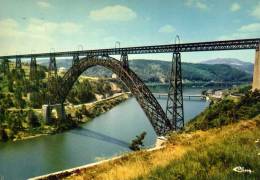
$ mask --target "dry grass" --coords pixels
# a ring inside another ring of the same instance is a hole
[[[141,176],[143,177],[147,176],[158,167],[163,168],[167,166],[171,162],[174,160],[177,160],[181,158],[189,151],[195,148],[209,144],[215,144],[220,140],[224,138],[228,137],[238,132],[242,133],[245,132],[249,132],[260,128],[260,119],[259,117],[253,120],[243,121],[238,123],[221,128],[212,129],[208,131],[197,131],[192,133],[186,134],[172,134],[169,139],[167,143],[165,148],[149,152],[143,151],[131,153],[122,157],[122,158],[84,169],[78,171],[66,178],[66,179],[85,180],[93,179],[102,180],[121,180],[132,179],[137,178]]]

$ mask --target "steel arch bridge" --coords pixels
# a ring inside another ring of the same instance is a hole
[[[64,102],[72,87],[80,75],[87,69],[97,65],[102,66],[112,71],[122,80],[132,93],[135,97],[145,113],[153,127],[158,135],[163,135],[167,132],[173,128],[170,122],[162,108],[158,102],[149,89],[135,73],[129,68],[125,68],[122,62],[111,57],[107,56],[94,56],[90,57],[85,57],[79,60],[67,71],[63,77],[61,83],[60,81],[61,88],[59,88],[60,102],[55,103],[64,103]]]
[[[136,98],[151,122],[157,134],[160,135],[164,134],[170,130],[181,130],[184,126],[184,116],[183,103],[182,80],[181,53],[186,52],[209,51],[235,50],[250,49],[255,49],[255,60],[252,90],[260,89],[260,38],[256,38],[252,39],[241,39],[218,41],[167,44],[163,45],[144,46],[117,48],[88,50],[56,52],[48,53],[24,54],[1,56],[3,72],[5,73],[9,68],[9,59],[16,59],[16,69],[21,70],[22,65],[21,60],[23,58],[31,58],[30,69],[30,79],[36,83],[35,78],[37,70],[37,65],[36,58],[48,58],[49,60],[48,77],[53,78],[57,80],[57,73],[56,58],[63,57],[72,57],[73,66],[71,68],[63,78],[61,81],[55,84],[59,87],[53,91],[60,98],[54,97],[53,99],[49,98],[49,104],[43,106],[43,111],[46,112],[44,116],[48,117],[50,109],[48,107],[53,105],[52,102],[61,103],[59,106],[60,111],[64,112],[63,102],[65,101],[66,97],[74,83],[82,72],[88,68],[97,65],[103,66],[111,70],[118,75],[121,79],[128,87]],[[157,101],[149,90],[135,73],[129,69],[128,60],[128,54],[148,54],[150,53],[173,53],[170,76],[169,89],[166,110],[166,114],[165,114]],[[121,55],[120,61],[109,57],[111,55]],[[80,60],[79,59],[80,55],[86,57]],[[65,118],[61,112],[62,119]],[[62,87],[58,86],[61,82]]]

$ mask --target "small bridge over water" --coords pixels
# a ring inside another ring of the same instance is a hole
[[[192,95],[186,94],[187,95],[183,95],[183,99],[190,100],[206,100],[206,96],[205,95],[197,94]],[[164,99],[168,98],[168,93],[153,93],[154,96],[158,99]]]
[[[56,58],[61,57],[73,57],[72,66],[67,72],[59,83],[55,92],[56,98],[50,100],[50,105],[46,106],[46,113],[48,113],[52,107],[59,105],[60,111],[62,113],[61,117],[64,117],[64,108],[63,104],[74,83],[83,72],[89,68],[98,65],[108,68],[116,74],[127,86],[135,97],[147,116],[158,135],[163,135],[171,130],[178,130],[184,127],[183,104],[182,79],[181,62],[181,52],[211,51],[230,50],[256,49],[256,54],[254,70],[253,85],[253,90],[260,89],[260,57],[259,48],[260,38],[255,39],[245,39],[222,41],[201,42],[191,43],[158,45],[120,48],[89,50],[43,53],[16,55],[0,56],[3,62],[3,68],[8,68],[9,60],[14,59],[16,60],[16,68],[18,69],[22,67],[21,59],[31,58],[30,69],[30,76],[32,80],[35,75],[37,67],[37,58],[49,58],[49,78],[57,78],[57,73]],[[150,91],[142,81],[130,68],[128,62],[128,54],[146,54],[149,53],[173,53],[170,81],[170,87],[167,96],[167,103],[166,114],[163,110],[153,94]],[[120,61],[109,56],[112,55],[121,55]]]

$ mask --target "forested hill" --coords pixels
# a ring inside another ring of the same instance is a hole
[[[182,63],[183,75],[183,80],[194,81],[222,81],[226,82],[251,81],[252,79],[252,75],[242,70],[236,68],[229,65],[221,64],[202,64],[196,63],[198,64],[188,63]],[[135,72],[146,82],[162,82],[168,79],[171,63],[170,61],[150,60],[137,59],[129,61],[131,69]],[[86,75],[97,76],[111,76],[112,72],[104,68],[100,67],[94,67],[86,71]],[[58,60],[57,63],[59,67],[63,67],[67,68],[71,66],[71,60]],[[46,63],[41,63],[44,64]]]
[[[204,64],[182,63],[183,77],[183,79],[191,81],[212,81],[210,80],[217,81],[251,81],[251,75],[243,71],[224,64],[213,64],[215,65]],[[167,78],[168,75],[171,67],[171,62],[166,61],[150,60],[133,60],[135,61],[130,61],[130,66],[136,73],[142,77],[142,79],[149,80],[158,80],[161,78]]]

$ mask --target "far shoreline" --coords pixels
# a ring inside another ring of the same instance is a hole
[[[81,120],[78,125],[79,126],[82,124],[84,124],[90,121],[104,113],[110,110],[114,107],[128,99],[131,95],[132,94],[128,92],[124,92],[124,93],[113,94],[115,95],[108,97],[107,98],[98,100],[93,102],[76,105],[74,106],[80,106],[84,105],[90,107],[96,107],[99,109],[101,109],[101,113],[96,115],[95,117],[89,118],[86,117]],[[76,127],[72,127],[70,128],[60,132],[55,132],[55,130],[51,131],[47,133],[40,132],[35,134],[28,134],[21,136],[16,137],[7,141],[0,141],[0,143],[13,142],[21,141],[26,140],[37,138],[39,137],[52,135],[62,133],[73,129]],[[102,104],[108,103],[109,104],[109,108],[107,109],[102,109],[102,107],[96,106],[101,103]],[[107,102],[111,102],[113,101],[119,101],[119,103],[112,104]]]

